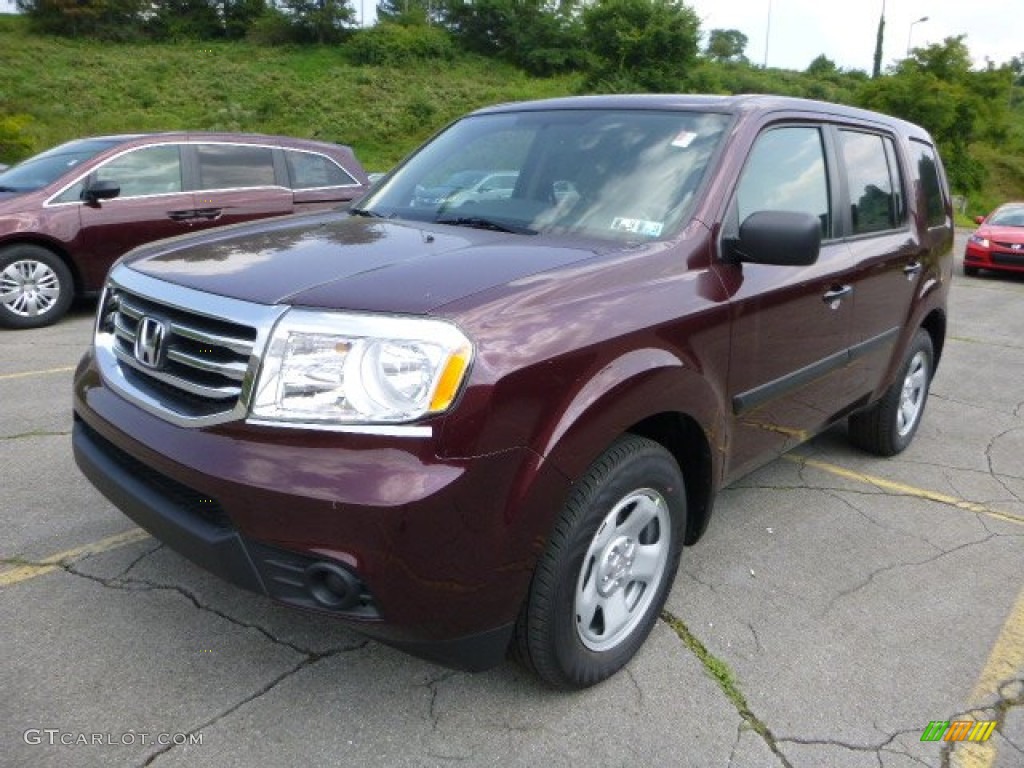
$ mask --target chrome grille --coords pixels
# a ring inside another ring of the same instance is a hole
[[[127,398],[156,415],[179,424],[197,426],[244,417],[266,337],[285,307],[259,305],[196,291],[150,278],[116,266],[103,296],[97,323],[95,348],[101,373],[108,384]],[[155,327],[159,330],[155,342],[152,332]]]
[[[232,408],[240,396],[256,337],[256,329],[193,314],[122,291],[114,291],[108,300],[108,311],[116,340],[113,350],[119,361],[133,369],[139,375],[152,378],[193,397],[215,402],[225,410]],[[166,328],[165,348],[166,358],[158,369],[145,366],[136,357],[135,346],[139,322],[146,316],[162,320]]]

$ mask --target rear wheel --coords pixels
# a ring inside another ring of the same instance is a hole
[[[52,252],[40,246],[29,244],[18,244],[0,250],[0,325],[12,328],[34,328],[51,324],[64,315],[70,306],[74,291],[72,275],[66,264]]]
[[[881,399],[865,410],[849,416],[849,436],[854,445],[872,453],[883,456],[895,455],[905,449],[911,442],[921,421],[929,390],[934,367],[934,352],[930,335],[923,329],[919,329],[910,346],[900,374]]]
[[[519,658],[546,681],[559,688],[581,688],[596,684],[615,673],[630,660],[643,643],[657,619],[669,591],[678,566],[686,520],[685,482],[674,457],[657,442],[631,435],[620,439],[589,468],[566,505],[534,574],[529,596],[517,623],[515,644]]]

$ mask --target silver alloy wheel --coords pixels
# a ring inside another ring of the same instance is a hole
[[[911,360],[903,383],[897,415],[897,430],[900,437],[905,437],[915,426],[920,416],[928,388],[929,368],[929,358],[923,351],[918,351]]]
[[[663,580],[670,550],[671,524],[667,505],[661,494],[649,487],[632,492],[616,504],[598,527],[584,559],[578,579],[574,602],[577,633],[583,644],[592,651],[601,652],[613,648],[627,638],[644,617]]]
[[[40,261],[32,259],[24,259],[10,263],[0,274],[0,303],[12,314],[23,317],[34,317],[45,314],[55,306],[60,296],[61,290],[59,277],[51,267]]]

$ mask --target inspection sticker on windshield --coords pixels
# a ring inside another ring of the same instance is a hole
[[[683,130],[675,137],[671,143],[671,146],[679,148],[687,148],[697,138],[697,134],[691,131]]]
[[[617,231],[623,231],[651,237],[656,237],[661,234],[663,227],[663,222],[620,217],[616,217],[612,222],[611,229]]]

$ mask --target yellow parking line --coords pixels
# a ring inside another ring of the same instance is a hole
[[[1024,589],[1019,594],[994,644],[983,669],[970,696],[970,706],[977,706],[998,693],[1000,684],[1017,678],[1024,669]],[[786,455],[785,459],[841,477],[905,495],[934,501],[979,514],[1018,524],[1024,524],[1024,519],[974,502],[858,472],[836,465],[795,455]],[[995,742],[959,742],[952,753],[951,765],[955,768],[990,768],[995,762],[998,752]]]
[[[49,573],[60,568],[60,564],[82,557],[108,551],[149,538],[149,534],[141,528],[135,528],[123,533],[115,535],[75,548],[60,552],[34,563],[19,566],[0,573],[0,587],[8,586]]]
[[[1007,522],[1024,525],[1024,517],[997,510],[981,504],[960,498],[912,486],[844,468],[840,466],[796,455],[785,455],[784,458],[792,462],[815,468],[834,475],[904,495],[933,501]]]
[[[75,366],[62,367],[49,369],[22,372],[10,374],[0,374],[0,380],[6,380],[52,374],[69,372],[75,370]]]
[[[970,704],[977,706],[998,693],[1000,684],[1017,678],[1024,670],[1024,591],[1022,589],[994,644],[986,663],[971,695]],[[989,768],[994,764],[997,754],[997,748],[994,742],[964,743],[957,746],[952,755],[953,759],[951,763],[956,768]]]

